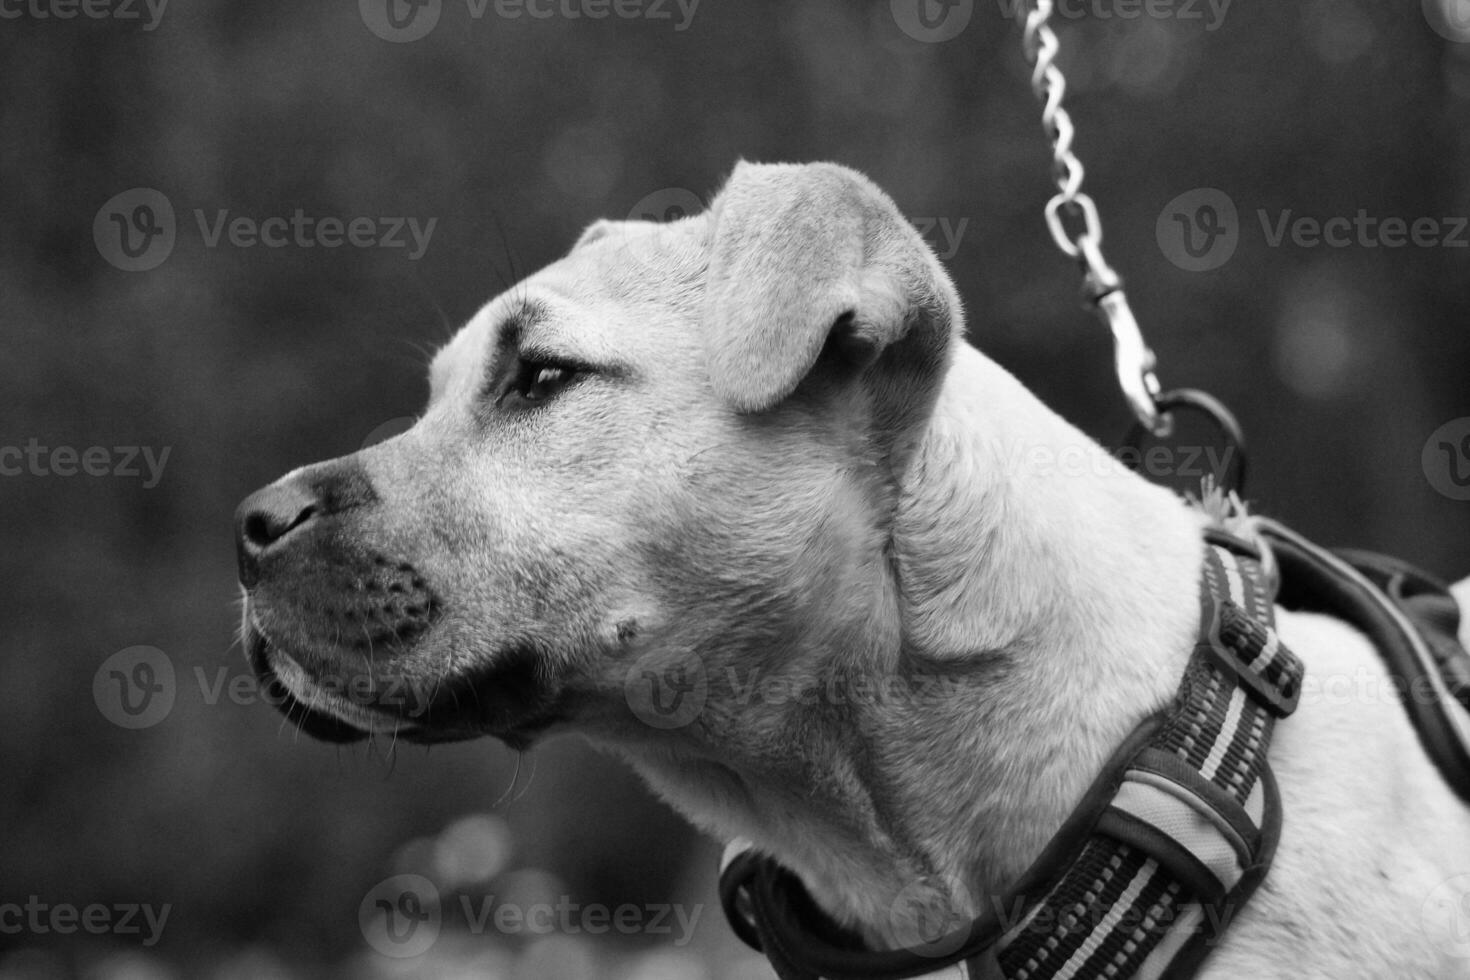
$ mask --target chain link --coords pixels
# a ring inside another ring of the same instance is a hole
[[[1032,68],[1031,85],[1034,95],[1042,104],[1042,122],[1052,145],[1052,171],[1059,193],[1048,203],[1046,211],[1048,225],[1059,249],[1070,258],[1079,259],[1083,255],[1077,239],[1087,237],[1097,243],[1101,242],[1102,232],[1096,209],[1090,197],[1080,190],[1086,171],[1072,149],[1075,130],[1069,114],[1063,105],[1067,87],[1065,77],[1055,63],[1059,48],[1058,38],[1048,22],[1053,12],[1053,0],[1034,0],[1029,10],[1023,7],[1023,49]],[[1061,214],[1064,210],[1074,219],[1081,218],[1084,223],[1082,230],[1074,235],[1067,231]]]
[[[1109,326],[1115,340],[1115,364],[1120,385],[1138,420],[1157,435],[1168,432],[1168,419],[1160,414],[1156,400],[1161,388],[1154,372],[1155,358],[1144,339],[1124,294],[1120,277],[1105,260],[1101,248],[1103,233],[1099,214],[1093,199],[1081,189],[1086,170],[1071,148],[1076,130],[1063,104],[1066,91],[1066,78],[1055,63],[1060,43],[1049,22],[1054,11],[1054,0],[1032,0],[1017,10],[1022,24],[1022,44],[1027,61],[1032,67],[1031,88],[1042,105],[1042,122],[1052,145],[1052,175],[1058,190],[1044,208],[1048,230],[1060,251],[1083,266],[1085,296]]]

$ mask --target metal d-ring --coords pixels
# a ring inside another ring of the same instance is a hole
[[[1243,493],[1246,474],[1246,445],[1242,429],[1233,413],[1217,398],[1199,389],[1182,388],[1163,392],[1154,399],[1160,417],[1172,423],[1173,413],[1188,410],[1204,415],[1214,423],[1225,443],[1223,472],[1219,476],[1219,486],[1226,492]],[[1145,439],[1153,435],[1144,423],[1134,422],[1123,442],[1134,454],[1133,468],[1138,469],[1144,458],[1142,447]],[[1168,439],[1155,436],[1161,443]],[[1173,433],[1177,433],[1177,427],[1171,427]]]

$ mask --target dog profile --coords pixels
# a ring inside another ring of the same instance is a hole
[[[489,303],[433,359],[429,405],[407,433],[351,455],[295,470],[243,502],[237,520],[247,653],[304,730],[343,741],[378,733],[417,743],[494,736],[518,748],[571,731],[627,759],[664,798],[719,840],[748,839],[799,875],[823,910],[879,948],[910,944],[921,927],[908,910],[915,895],[973,913],[976,896],[1001,894],[1036,858],[1119,742],[1174,695],[1198,627],[1203,512],[1126,469],[965,340],[961,302],[939,262],[894,204],[866,178],[837,165],[739,165],[707,212],[668,223],[596,222],[564,257]],[[1462,919],[1425,912],[1436,892],[1470,893],[1470,816],[1425,755],[1379,659],[1361,633],[1334,619],[1279,610],[1277,630],[1308,668],[1298,713],[1277,726],[1271,757],[1286,814],[1274,868],[1206,964],[1203,977],[1449,977],[1470,975]]]

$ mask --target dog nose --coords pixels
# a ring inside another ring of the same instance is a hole
[[[297,529],[307,526],[321,511],[322,501],[312,487],[297,478],[269,485],[248,496],[238,507],[235,519],[237,550],[240,582],[248,588],[253,587],[259,579],[259,561],[268,551]]]
[[[266,556],[282,550],[321,520],[378,499],[370,481],[359,462],[354,457],[345,457],[301,470],[250,495],[239,506],[234,517],[240,582],[247,588],[253,588],[260,579],[262,561]]]

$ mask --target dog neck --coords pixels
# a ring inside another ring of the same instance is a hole
[[[937,400],[934,413],[902,479],[891,531],[892,563],[881,593],[865,597],[872,619],[897,615],[898,625],[872,623],[868,636],[901,638],[896,647],[867,651],[880,670],[918,671],[944,682],[910,699],[869,704],[828,740],[831,772],[848,774],[845,797],[810,801],[824,824],[803,827],[800,811],[778,822],[768,840],[755,841],[802,876],[826,910],[882,945],[904,943],[917,928],[904,907],[946,907],[973,916],[1017,879],[1071,812],[1110,753],[1141,720],[1168,702],[1178,685],[1196,628],[1202,517],[1173,495],[1138,478],[1043,404],[999,366],[962,344]],[[834,833],[827,816],[834,806],[849,816],[845,832]],[[829,664],[853,652],[830,650]]]

